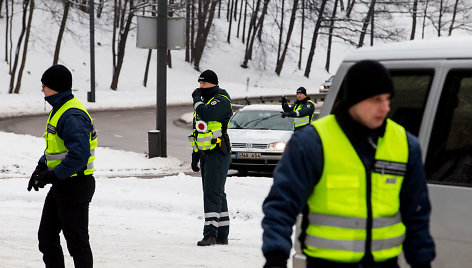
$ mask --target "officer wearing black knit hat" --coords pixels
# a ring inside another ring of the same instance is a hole
[[[52,107],[45,129],[46,148],[28,182],[27,191],[33,189],[37,191],[48,184],[52,185],[45,200],[38,232],[39,248],[43,255],[43,261],[47,267],[64,267],[64,258],[59,237],[61,230],[67,242],[67,247],[76,267],[93,268],[93,259],[89,241],[88,225],[89,219],[89,205],[95,190],[95,180],[93,176],[95,156],[94,152],[97,145],[97,139],[92,120],[81,101],[72,95],[72,74],[64,65],[54,65],[46,70],[41,79],[43,92],[46,100]]]
[[[282,107],[284,111],[281,115],[283,118],[288,117],[293,117],[294,125],[296,131],[307,125],[311,122],[315,109],[314,102],[307,95],[306,89],[304,87],[300,87],[296,90],[296,94],[297,99],[293,106],[289,106],[287,98],[285,96],[278,100],[282,103]]]
[[[202,180],[203,185],[204,213],[205,221],[203,231],[203,239],[197,242],[197,246],[209,246],[215,244],[219,244],[224,245],[228,244],[229,224],[229,218],[227,201],[225,191],[225,184],[231,158],[229,137],[227,133],[227,126],[232,115],[231,100],[229,94],[218,86],[219,82],[216,73],[211,70],[206,70],[199,75],[198,80],[200,87],[194,90],[192,94],[194,106],[194,119],[193,124],[194,132],[189,136],[189,140],[193,148],[191,168],[196,172],[200,171],[198,164],[200,162]]]
[[[291,250],[292,234],[292,224],[296,222],[296,216],[303,212],[300,239],[307,262],[306,267],[326,267],[347,268],[351,267],[382,268],[398,267],[397,259],[402,250],[407,261],[412,268],[431,268],[430,264],[435,257],[435,245],[429,231],[429,218],[431,211],[420,145],[417,139],[400,125],[387,118],[390,107],[390,100],[394,94],[394,84],[387,69],[377,61],[366,60],[355,63],[348,71],[344,81],[344,94],[342,103],[337,111],[313,122],[308,126],[293,134],[274,173],[274,183],[263,205],[264,218],[261,223],[264,231],[262,250],[266,260],[265,268],[274,267],[285,267]]]

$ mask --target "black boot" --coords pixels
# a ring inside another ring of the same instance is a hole
[[[216,240],[216,244],[223,245],[228,245],[228,239],[226,238],[217,238]]]
[[[197,242],[197,246],[208,246],[216,244],[216,240],[214,236],[207,236],[209,237],[205,237],[201,240]]]

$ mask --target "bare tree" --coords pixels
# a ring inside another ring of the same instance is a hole
[[[331,54],[332,40],[336,15],[338,0],[335,0],[333,9],[330,22],[328,37],[327,52],[326,62],[325,67],[325,69],[329,74],[330,70],[330,62]],[[342,2],[342,0],[341,0],[341,4]]]
[[[53,58],[53,65],[57,64],[59,57],[59,56],[61,45],[63,34],[65,30],[67,20],[70,7],[70,1],[68,0],[64,0],[64,9],[60,27],[57,39],[56,44],[55,50]]]
[[[281,48],[282,44],[283,33],[284,21],[284,8],[285,0],[280,0],[282,5],[281,8],[281,16],[279,30],[279,37],[277,55],[277,66],[280,59]]]
[[[27,56],[29,38],[34,8],[34,0],[23,0],[23,8],[22,27],[20,35],[18,41],[15,54],[15,58],[13,67],[10,78],[10,86],[9,93],[19,93],[21,86],[21,81],[24,68],[26,61],[26,54]],[[16,69],[17,69],[20,56],[20,51],[23,44],[23,51],[18,75],[16,78]],[[29,12],[27,15],[28,7],[29,5]],[[15,78],[16,80],[16,86],[15,83]],[[23,38],[25,39],[23,43]]]
[[[311,70],[311,66],[313,59],[316,47],[316,44],[322,20],[323,20],[323,15],[327,1],[328,0],[322,0],[318,13],[318,18],[316,22],[313,34],[311,46],[309,54],[307,61],[307,63],[304,74],[305,77],[309,77],[309,75]]]
[[[231,33],[232,26],[232,22],[233,20],[231,15],[229,18],[229,25],[227,37],[227,42],[230,43]],[[231,14],[233,13],[233,9],[236,9],[234,5],[235,4],[234,0],[231,0],[231,4],[230,13]],[[229,3],[229,0],[228,1]]]
[[[458,8],[459,0],[456,0],[453,8],[452,17],[448,33],[449,37],[451,35],[454,28],[454,26],[458,10]]]
[[[412,27],[410,36],[410,40],[414,40],[415,38],[416,29],[417,19],[418,4],[418,0],[414,0],[413,2],[412,17]]]
[[[284,48],[281,56],[277,61],[276,69],[275,72],[276,72],[278,76],[281,73],[288,48],[293,30],[295,22],[297,9],[298,5],[298,0],[293,0],[293,5],[287,35]]]
[[[199,66],[203,53],[206,44],[207,38],[211,28],[217,3],[219,1],[207,1],[199,0],[198,15],[198,27],[196,39],[195,38],[194,69],[199,70]]]
[[[301,29],[300,44],[299,53],[298,68],[300,71],[301,67],[302,60],[303,44],[304,35],[305,21],[305,0],[302,0],[302,4],[301,11],[302,9],[301,24]]]
[[[351,14],[354,7],[355,3],[356,0],[348,0],[347,6],[346,17],[349,18],[351,17]]]
[[[127,38],[130,30],[132,19],[134,16],[134,0],[123,0],[122,6],[118,4],[117,0],[115,0],[115,11],[117,14],[115,15],[113,31],[112,44],[113,68],[113,72],[112,81],[110,87],[112,90],[116,90],[118,86],[118,82],[124,58]],[[120,32],[117,35],[117,30]],[[118,35],[118,41],[116,38]]]
[[[238,22],[237,32],[236,37],[239,38],[240,28],[241,21],[242,15],[243,0],[241,0],[240,5],[239,17]]]
[[[371,0],[371,1],[368,13],[367,14],[363,21],[363,23],[360,35],[358,45],[358,47],[362,47],[364,45],[364,41],[367,30],[367,28],[370,22],[374,15],[374,11],[376,2],[376,0]]]
[[[248,67],[248,63],[249,59],[252,59],[252,55],[253,47],[256,35],[260,36],[265,16],[267,12],[268,7],[270,0],[264,0],[264,4],[263,9],[261,15],[254,28],[254,30],[249,42],[246,45],[247,49],[246,50],[245,57],[241,67],[246,68]],[[248,37],[249,39],[250,35],[250,33],[249,32]]]

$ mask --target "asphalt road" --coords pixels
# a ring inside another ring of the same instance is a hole
[[[139,109],[112,111],[91,112],[97,132],[99,140],[99,146],[128,151],[147,154],[148,150],[148,131],[156,128],[156,108],[146,108],[144,109]],[[190,128],[176,122],[182,114],[194,111],[190,104],[185,106],[167,106],[167,152],[168,156],[173,156],[185,162],[191,162],[191,147],[188,141],[188,136],[192,131]],[[42,137],[45,129],[45,123],[47,119],[47,115],[4,119],[0,119],[0,130],[20,134],[27,134],[39,137]]]

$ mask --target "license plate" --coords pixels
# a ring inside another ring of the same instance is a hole
[[[245,152],[238,152],[240,153],[236,153],[236,158],[261,158],[261,153]]]

